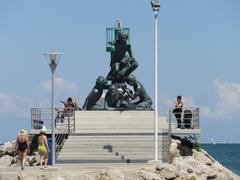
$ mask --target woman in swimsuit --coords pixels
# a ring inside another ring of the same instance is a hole
[[[41,128],[40,134],[38,138],[38,152],[40,156],[40,167],[42,170],[42,166],[44,160],[44,166],[47,167],[48,158],[49,146],[48,148],[47,138],[45,134],[46,130],[44,127],[42,130]]]
[[[176,99],[175,105],[175,109],[173,109],[173,113],[174,113],[177,120],[178,126],[177,124],[177,128],[182,128],[182,119],[181,121],[182,117],[181,119],[182,114],[182,110],[183,106],[182,98],[179,94]]]
[[[28,152],[30,148],[29,149],[29,144],[28,140],[27,133],[24,129],[22,129],[18,132],[18,136],[16,140],[16,150],[19,154],[21,161],[21,168],[23,171],[24,167],[22,166],[24,166],[26,161],[27,153]]]

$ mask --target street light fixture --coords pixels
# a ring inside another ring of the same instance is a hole
[[[158,160],[158,63],[157,58],[158,60],[157,45],[157,21],[158,15],[160,8],[160,4],[158,0],[151,0],[151,5],[155,15],[154,18],[154,63],[155,68],[154,71],[154,76],[155,82],[154,87],[155,105],[154,109],[155,109],[154,113],[154,117],[155,123],[154,122],[155,129],[154,133],[155,147],[155,160]]]
[[[152,10],[156,13],[158,13],[160,9],[160,5],[159,0],[152,0],[151,2]]]
[[[52,105],[51,109],[52,111],[51,115],[52,125],[52,166],[56,165],[55,164],[55,134],[55,130],[54,113],[54,74],[58,63],[60,58],[63,53],[60,53],[55,51],[51,51],[51,52],[43,54],[48,63],[51,70],[52,76],[52,96],[51,101]]]

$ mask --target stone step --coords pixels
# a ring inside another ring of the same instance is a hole
[[[110,155],[115,156],[115,153],[104,151],[93,151],[95,152],[89,151],[75,151],[69,152],[66,151],[62,152],[61,156],[93,156],[91,155],[96,156],[107,156],[105,155],[109,156]]]
[[[117,160],[130,159],[134,160],[147,159],[149,160],[154,158],[154,157],[153,153],[151,156],[151,154],[149,155],[131,155],[130,157],[130,155],[112,156],[111,155],[105,156],[97,156],[93,155],[89,156],[60,156],[56,159],[61,160]]]
[[[116,136],[108,135],[90,135],[88,136],[84,135],[74,136],[72,135],[68,137],[68,140],[91,140],[108,139],[131,139],[129,140],[134,139],[154,139],[154,136],[152,135],[114,135]]]
[[[105,160],[107,159],[103,160],[86,160],[74,159],[70,159],[58,160],[57,158],[56,163],[61,164],[61,163],[64,164],[71,163],[69,164],[78,163],[86,163],[84,164],[92,163],[96,164],[97,163],[145,163],[150,159],[145,159],[129,160],[122,159],[114,160]]]
[[[117,111],[77,111],[75,114],[75,132],[67,138],[62,149],[59,153],[57,162],[71,163],[76,162],[81,163],[85,162],[86,163],[111,162],[113,163],[144,162],[153,158],[154,154],[154,111],[125,111],[121,112]],[[163,154],[161,147],[163,141],[162,137],[163,129],[168,129],[168,125],[166,117],[160,117],[158,123],[159,134],[158,138],[159,148],[159,155]]]
[[[65,142],[64,146],[70,145],[72,146],[77,145],[75,146],[80,145],[92,146],[107,145],[132,145],[132,144],[137,146],[138,145],[142,145],[142,144],[144,145],[145,143],[146,147],[148,145],[154,145],[154,142],[152,141],[137,141],[135,142],[127,141],[111,142],[113,141],[106,142],[108,141],[100,142],[101,141],[97,142],[89,142],[85,141],[87,142],[81,141],[83,142],[77,142],[79,141],[74,142],[68,141],[70,142]],[[163,142],[159,140],[158,142],[160,143]]]
[[[102,120],[103,121],[99,120],[94,121],[90,120],[86,120],[88,121],[81,121],[81,123],[77,123],[76,126],[80,126],[84,124],[88,125],[95,124],[105,125],[110,124],[128,125],[129,124],[141,125],[145,124],[146,125],[150,125],[154,126],[154,121],[150,120],[152,121],[143,120],[145,121],[141,120],[143,121],[139,120],[134,120],[125,122],[123,121],[112,121],[108,120],[110,121]],[[166,122],[158,122],[158,126],[165,125],[170,125]]]
[[[114,151],[121,151],[119,150],[128,148],[130,152],[132,148],[134,151],[134,148],[139,149],[140,152],[140,149],[145,150],[152,149],[153,151],[154,147],[154,144],[150,145],[151,146],[147,145],[147,146],[143,144],[141,145],[137,145],[137,147],[134,143],[133,145],[109,145],[111,146],[107,145],[93,146],[81,146],[83,145],[77,146],[71,146],[69,145],[63,148],[61,152],[64,152],[66,148],[67,149],[69,150],[67,151],[71,151],[70,149],[72,149],[72,151],[81,151],[81,150],[84,151],[88,149],[86,148],[98,149],[112,150],[111,149]],[[159,150],[162,150],[162,146],[160,145],[158,146]]]
[[[77,129],[76,127],[75,133],[84,134],[91,134],[95,133],[100,134],[104,134],[109,133],[114,134],[114,133],[118,134],[122,133],[123,134],[130,133],[128,134],[132,133],[136,133],[134,134],[139,133],[139,134],[144,133],[152,133],[150,134],[154,133],[154,128],[147,128],[149,129],[143,128],[139,129],[135,128],[131,129],[116,129],[118,128],[112,129],[114,128],[108,129],[101,129],[103,130],[96,129],[92,130],[94,129]],[[163,130],[159,128],[159,134],[161,134],[161,130]]]
[[[79,119],[77,119],[76,123],[88,123],[86,122],[94,123],[92,122],[99,123],[103,123],[101,124],[110,123],[124,123],[122,124],[128,123],[132,123],[136,122],[141,123],[145,123],[154,124],[155,122],[153,117],[149,118],[149,117],[140,116],[134,117],[120,117],[122,118],[114,117],[114,120],[112,116],[108,117],[105,117],[96,115],[95,117],[91,116],[87,117],[75,117]],[[158,123],[167,123],[167,119],[160,119],[159,118]]]
[[[154,154],[149,154],[151,155],[143,155],[145,156],[137,155],[132,155],[130,156],[126,155],[122,155],[121,158],[122,159],[139,160],[142,159],[148,159],[149,160],[154,159]]]
[[[81,124],[86,122],[89,123],[110,124],[114,124],[118,123],[119,124],[123,124],[127,125],[127,123],[134,123],[138,124],[139,123],[154,124],[154,111],[125,111],[121,112],[117,111],[77,111],[75,113],[76,127]],[[160,117],[159,120],[159,122],[167,122],[166,117]]]
[[[68,159],[68,160],[72,159],[75,160],[73,159],[77,160],[75,159],[82,160],[120,160],[121,158],[121,157],[113,155],[104,155],[106,156],[102,155],[101,156],[99,155],[91,155],[87,156],[83,155],[75,155],[77,156],[73,155],[72,156],[70,155],[61,155],[56,159],[61,160]]]
[[[150,138],[146,137],[142,138],[119,138],[115,137],[117,138],[111,138],[109,139],[105,138],[99,139],[101,138],[97,139],[92,139],[92,138],[90,139],[86,138],[86,139],[82,138],[76,139],[78,138],[74,139],[69,139],[68,142],[76,143],[81,142],[117,142],[115,141],[120,142],[129,142],[144,141],[154,141],[154,138]],[[160,142],[162,139],[161,137],[157,139],[159,139]]]
[[[66,148],[61,151],[61,153],[73,153],[71,152],[75,153],[76,152],[83,153],[87,152],[88,153],[93,153],[93,154],[104,152],[108,152],[111,150],[107,149],[103,149],[99,148],[89,149],[89,147],[85,147],[87,148],[76,149],[72,148],[73,149],[66,149]],[[114,148],[113,147],[112,152],[119,152],[124,153],[131,152],[135,152],[139,153],[144,152],[152,152],[155,150],[151,147],[147,148],[129,148],[125,147],[121,148],[120,147],[118,148]],[[161,148],[158,150],[161,151]]]
[[[146,125],[140,125],[136,126],[135,124],[131,125],[129,124],[128,126],[124,125],[120,125],[116,124],[112,125],[102,125],[94,124],[96,125],[90,124],[92,125],[76,126],[75,125],[75,130],[76,132],[80,130],[91,130],[91,132],[96,131],[94,130],[101,131],[106,130],[106,132],[108,132],[114,130],[132,132],[130,131],[134,132],[136,131],[140,132],[144,132],[146,130],[153,132],[154,130],[154,126]],[[159,130],[166,129],[169,127],[167,126],[162,126],[158,128]]]

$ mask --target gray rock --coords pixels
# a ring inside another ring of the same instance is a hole
[[[188,174],[189,173],[193,173],[193,170],[189,168],[190,169],[187,169]]]
[[[207,178],[207,180],[216,179],[217,177],[217,175],[215,174],[213,175],[209,175],[205,178]]]
[[[96,175],[96,180],[113,180],[113,179],[107,172],[103,172],[101,173]]]
[[[167,180],[172,180],[176,178],[177,176],[175,173],[167,169],[163,169],[160,171],[160,175],[162,176]]]
[[[0,166],[5,166],[6,167],[11,165],[11,163],[14,159],[14,158],[8,155],[5,155],[1,157],[0,160]]]
[[[190,174],[183,176],[178,177],[174,180],[205,180],[205,178],[201,176],[196,175],[198,174],[193,173],[191,174]]]
[[[144,170],[145,169],[142,169],[136,173],[136,175],[137,179],[142,180],[140,179],[147,180],[163,180],[166,179],[159,174],[157,174],[153,172]]]
[[[15,141],[11,142],[5,142],[4,144],[0,145],[0,157],[4,155],[6,155],[15,156],[16,154],[15,145]]]

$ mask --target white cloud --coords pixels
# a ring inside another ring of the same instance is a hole
[[[0,112],[3,113],[13,113],[13,115],[22,117],[26,117],[29,115],[31,104],[32,106],[32,101],[28,98],[23,97],[19,96],[6,94],[2,93],[0,93]]]
[[[184,107],[192,107],[190,108],[195,107],[196,107],[196,106],[195,102],[194,97],[190,96],[185,96],[181,98],[183,99],[182,100],[184,104]]]
[[[17,95],[13,95],[1,92],[0,93],[0,112],[3,113],[9,113],[14,116],[21,117],[29,117],[30,115],[30,109],[34,107],[44,108],[49,107],[50,107],[51,88],[51,80],[40,83],[38,86],[37,85],[34,92],[35,96],[27,97]],[[56,90],[55,99],[57,103],[58,101],[63,99],[64,101],[68,96],[72,96],[77,95],[77,85],[73,82],[60,78],[56,78],[56,82],[55,86]],[[62,106],[62,104],[58,103],[59,104],[56,103],[56,106]]]
[[[74,93],[74,95],[77,91],[77,86],[74,82],[60,78],[56,78],[55,81],[55,90],[59,93],[63,93],[61,92],[68,93]],[[51,91],[51,87],[52,83],[51,80],[47,80],[49,81],[42,82],[38,88],[40,88],[40,90],[43,90],[50,93]]]
[[[224,81],[217,79],[215,81],[214,79],[215,94],[217,98],[217,100],[216,104],[214,108],[206,107],[200,108],[203,110],[201,110],[203,117],[214,119],[224,119],[239,118],[240,114],[240,84],[233,82],[228,81]]]
[[[79,102],[79,99],[81,99],[77,84],[75,82],[63,79],[64,78],[56,78],[55,81],[55,95],[54,93],[55,105],[57,107],[61,107],[64,105],[58,101],[62,100],[60,101],[67,101],[65,100],[69,97],[71,97],[73,98]],[[42,82],[34,88],[36,93],[35,93],[37,97],[34,97],[35,102],[35,107],[50,107],[51,105],[51,87],[52,83],[51,80],[47,80],[47,81]]]

